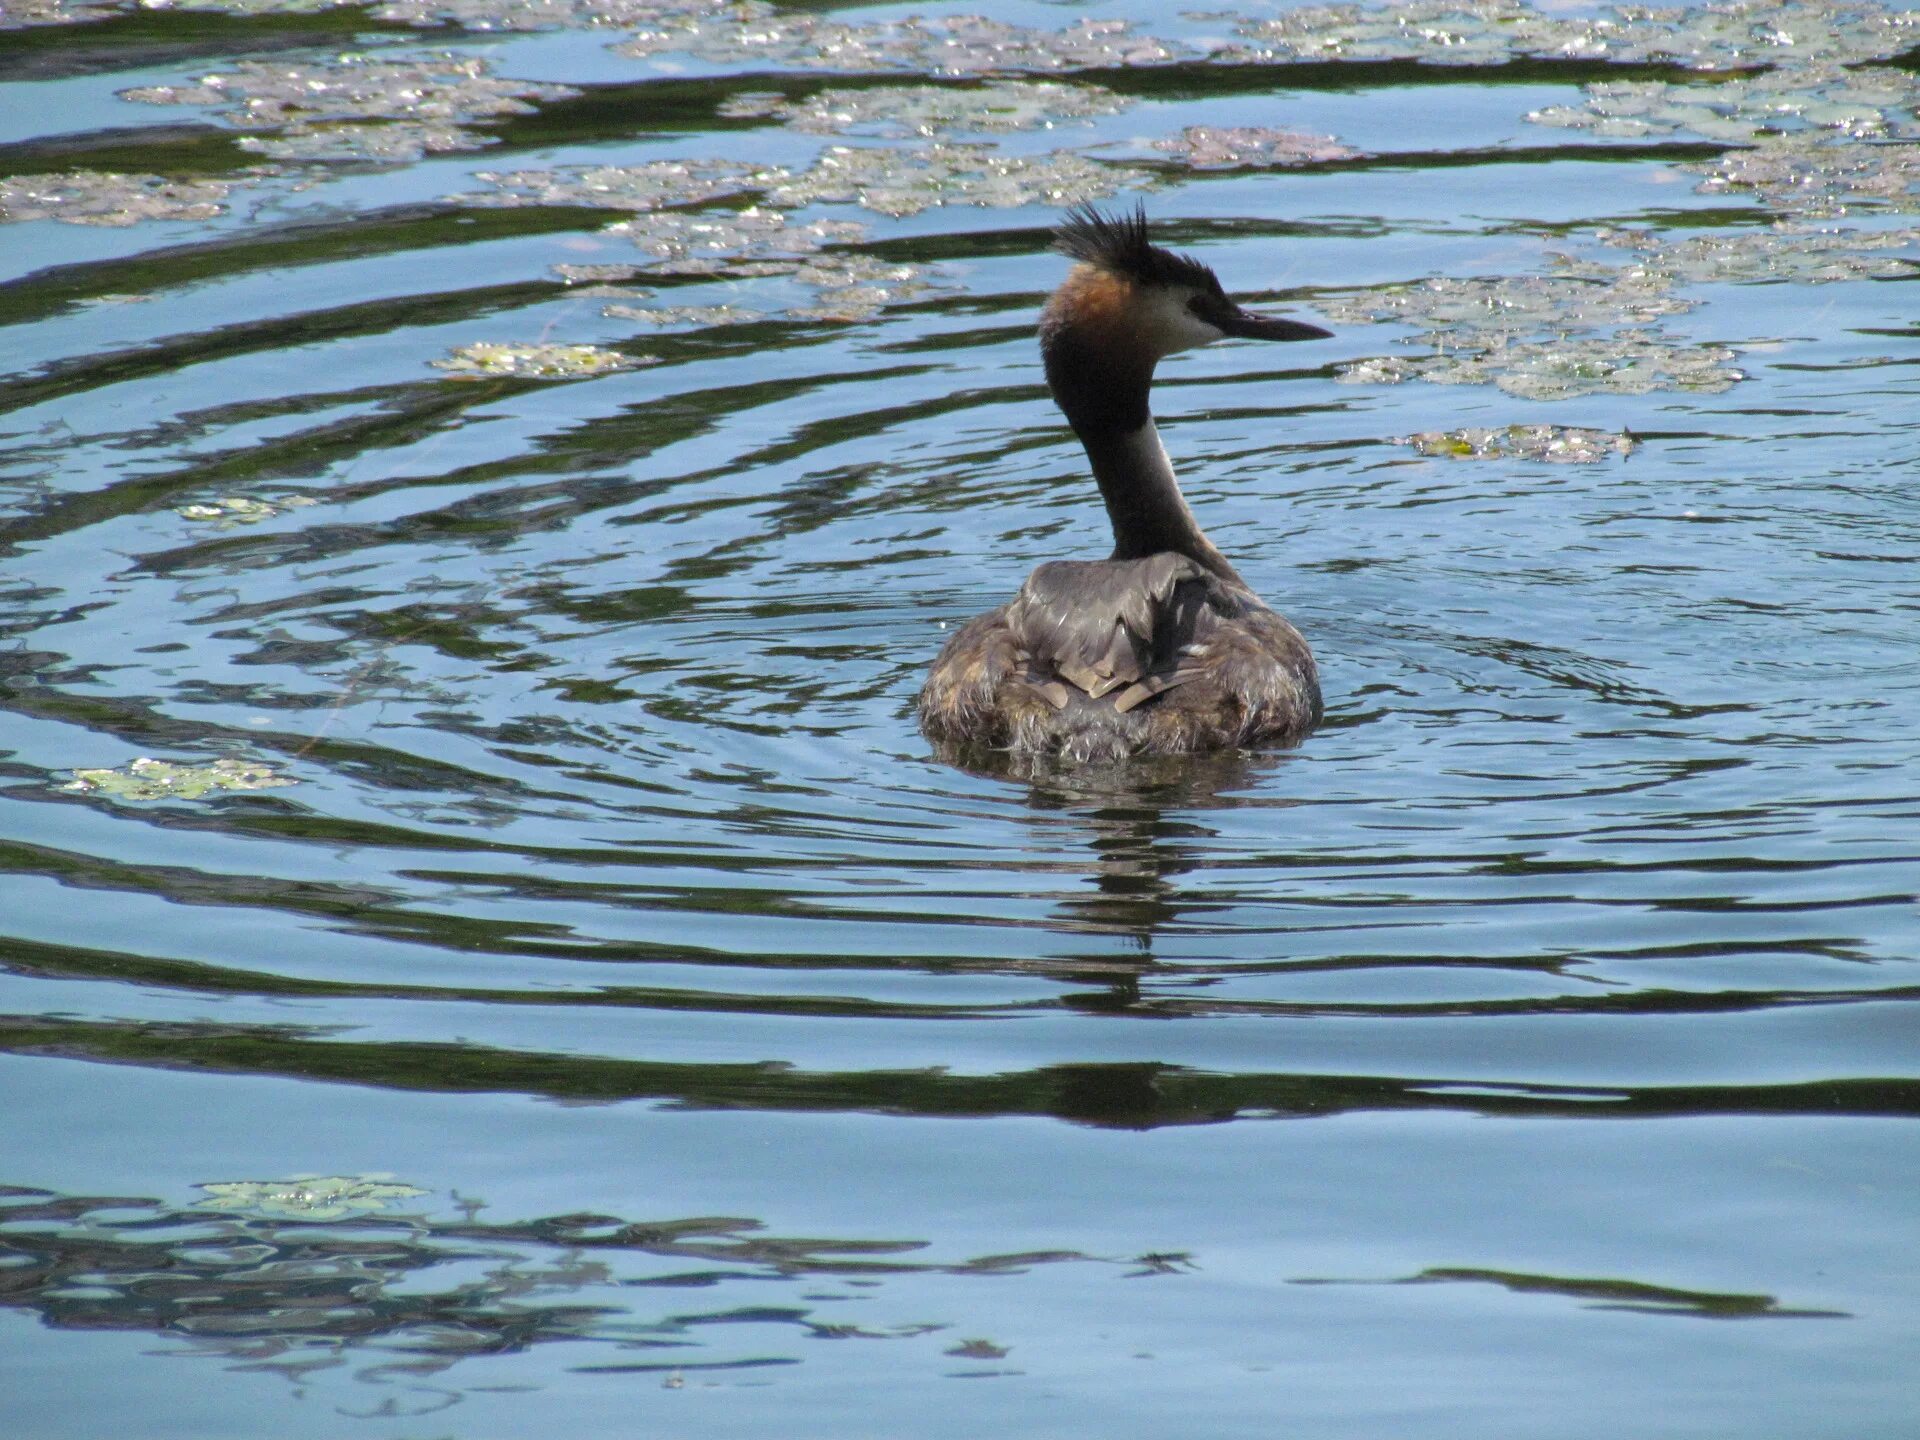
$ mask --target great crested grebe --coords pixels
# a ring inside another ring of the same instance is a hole
[[[1149,243],[1144,208],[1115,217],[1085,206],[1072,209],[1055,234],[1055,248],[1078,262],[1042,312],[1038,334],[1049,389],[1087,451],[1117,542],[1107,561],[1049,561],[1033,571],[1010,603],[969,622],[944,646],[918,698],[921,727],[941,747],[998,749],[1084,761],[1297,741],[1320,722],[1323,705],[1314,658],[1300,632],[1261,601],[1200,529],[1180,490],[1148,409],[1148,394],[1160,358],[1227,337],[1290,341],[1330,338],[1325,329],[1240,309],[1207,266]]]

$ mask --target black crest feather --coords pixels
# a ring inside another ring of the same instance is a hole
[[[1216,292],[1220,284],[1210,268],[1195,259],[1150,244],[1144,204],[1137,204],[1131,213],[1104,214],[1089,203],[1072,207],[1054,233],[1054,248],[1073,259],[1145,285],[1183,285]]]

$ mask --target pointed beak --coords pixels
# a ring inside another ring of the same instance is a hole
[[[1236,306],[1230,306],[1223,310],[1208,314],[1204,317],[1228,336],[1271,341],[1299,341],[1332,338],[1331,332],[1316,326],[1280,317],[1247,311]]]

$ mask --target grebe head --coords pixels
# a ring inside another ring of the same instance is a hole
[[[1228,337],[1288,341],[1330,338],[1330,332],[1309,324],[1245,310],[1227,295],[1213,271],[1197,260],[1150,244],[1143,205],[1128,214],[1109,216],[1088,205],[1073,208],[1055,234],[1055,249],[1079,262],[1046,304],[1039,329],[1049,387],[1075,428],[1134,430],[1147,419],[1146,393],[1159,358]]]

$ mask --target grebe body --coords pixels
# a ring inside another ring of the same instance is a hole
[[[1200,529],[1182,494],[1151,417],[1147,399],[1156,363],[1166,355],[1228,337],[1280,340],[1328,338],[1320,328],[1240,309],[1205,265],[1149,244],[1144,210],[1113,218],[1082,206],[1056,231],[1056,248],[1079,262],[1043,310],[1039,336],[1050,391],[1085,447],[1115,533],[1115,550],[1106,561],[1052,561],[1036,568],[1009,603],[969,622],[946,643],[918,698],[922,728],[942,747],[994,749],[1082,762],[1298,741],[1319,724],[1322,702],[1315,661],[1301,633],[1259,599]]]

